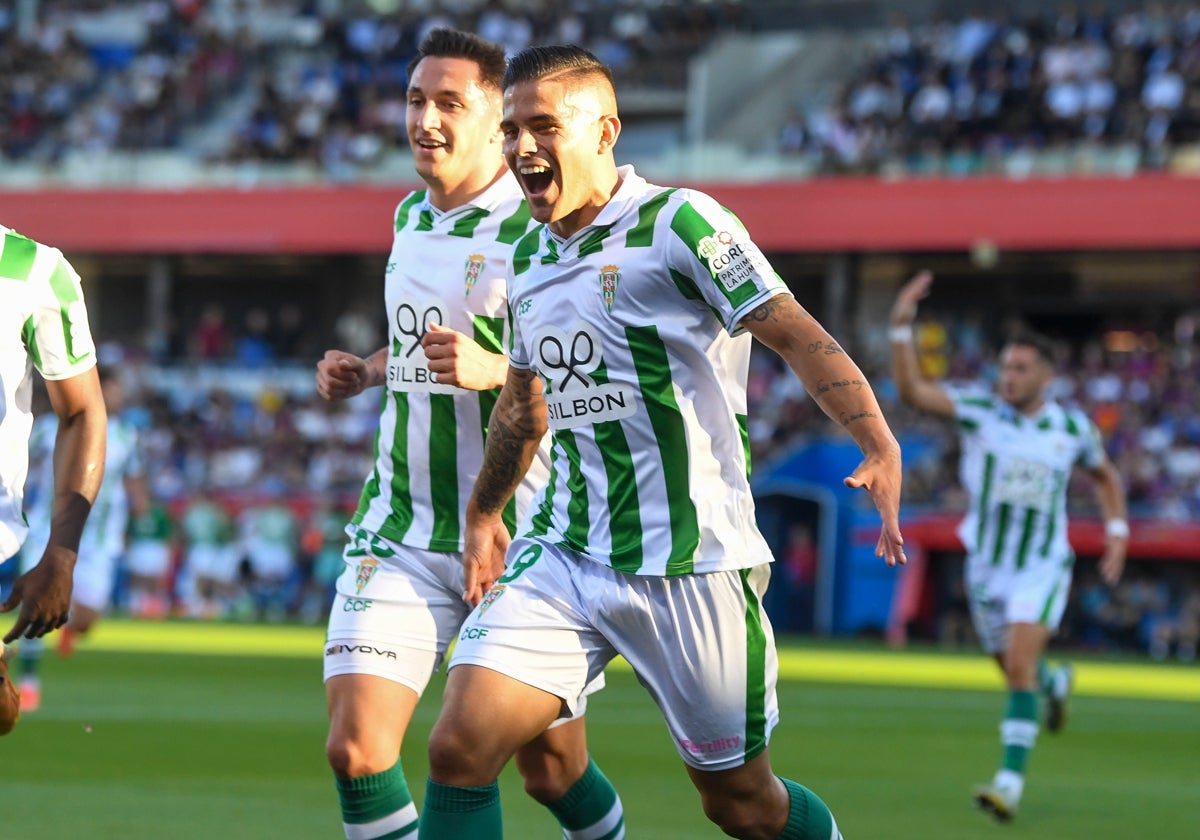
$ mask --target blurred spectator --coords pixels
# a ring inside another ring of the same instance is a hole
[[[225,617],[234,602],[238,573],[239,553],[235,543],[232,522],[224,507],[216,502],[204,486],[199,485],[185,506],[181,524],[185,547],[183,563],[179,574],[178,589],[187,615],[199,618]]]
[[[299,522],[294,510],[281,499],[269,498],[247,504],[239,517],[239,539],[244,559],[241,570],[241,580],[245,588],[245,601],[241,608],[242,613],[274,621],[280,621],[292,606],[297,584],[300,536]]]
[[[168,614],[170,603],[171,579],[173,571],[175,526],[171,515],[165,506],[153,499],[146,484],[140,482],[131,486],[130,497],[130,515],[127,530],[125,565],[128,576],[128,610],[132,616],[146,618],[163,618]]]
[[[191,336],[189,349],[192,356],[202,360],[212,360],[223,358],[228,351],[231,340],[226,327],[224,310],[219,304],[208,304],[203,309],[199,320]]]

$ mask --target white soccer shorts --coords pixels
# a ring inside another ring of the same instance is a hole
[[[776,691],[778,664],[772,629],[760,602],[771,572],[766,564],[749,569],[673,577],[627,575],[536,539],[522,538],[513,541],[508,553],[508,571],[465,621],[449,666],[471,664],[486,667],[558,696],[575,715],[581,698],[611,659],[622,654],[659,705],[682,760],[698,770],[716,771],[740,766],[763,751],[779,718]]]
[[[342,554],[347,567],[336,581],[336,595],[330,613],[325,651],[324,679],[341,674],[369,674],[398,682],[421,694],[443,657],[470,608],[462,599],[463,579],[461,556],[456,553],[435,552],[403,546],[357,528]]]
[[[966,584],[972,619],[984,651],[991,654],[1007,651],[1010,625],[1017,623],[1044,624],[1053,634],[1058,628],[1066,607],[1072,576],[1073,563],[1070,559],[1032,562],[1020,570],[1002,564],[994,565],[989,557],[968,556],[965,565]]]

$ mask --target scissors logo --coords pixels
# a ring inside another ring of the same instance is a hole
[[[396,309],[396,328],[398,332],[415,340],[404,355],[410,357],[432,325],[436,324],[440,326],[444,324],[444,317],[440,309],[435,305],[430,305],[419,318],[416,309],[408,303],[402,303]]]
[[[595,341],[589,332],[581,330],[570,339],[568,354],[566,347],[566,335],[546,334],[539,341],[538,348],[542,363],[545,368],[558,371],[565,371],[565,376],[559,381],[558,390],[565,390],[568,382],[574,377],[587,389],[594,383],[580,371],[581,367],[585,372],[589,370],[596,352]]]

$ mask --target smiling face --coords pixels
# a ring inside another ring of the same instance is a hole
[[[426,57],[419,62],[411,76],[407,94],[406,126],[417,172],[429,186],[431,199],[439,209],[450,209],[471,199],[494,181],[502,166],[499,92],[481,84],[479,66],[468,58]]]
[[[514,84],[505,90],[502,126],[505,159],[523,187],[533,218],[548,225],[556,235],[568,237],[592,222],[617,189],[618,179],[612,149],[620,129],[612,87],[601,77],[573,74],[561,74]]]

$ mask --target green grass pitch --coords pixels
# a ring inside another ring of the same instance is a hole
[[[834,809],[847,840],[969,840],[1001,837],[1058,840],[1122,840],[1132,837],[1200,837],[1200,668],[1077,659],[1078,689],[1067,730],[1057,737],[1043,733],[1032,757],[1027,792],[1016,822],[998,827],[969,805],[970,786],[989,777],[999,755],[997,724],[1004,703],[997,676],[982,656],[888,651],[878,647],[802,643],[781,651],[780,700],[783,718],[770,746],[775,769],[816,789]],[[69,662],[48,654],[43,664],[44,706],[0,742],[0,840],[46,837],[90,840],[340,838],[336,795],[322,754],[325,731],[319,629],[107,621]],[[626,668],[614,667],[606,690],[593,699],[588,717],[594,755],[623,795],[630,840],[698,840],[723,836],[704,817],[655,707]],[[507,837],[518,840],[560,837],[550,815],[525,797],[511,767],[502,779]],[[438,676],[420,707],[405,749],[406,772],[419,804],[426,772],[424,743],[444,680]]]

